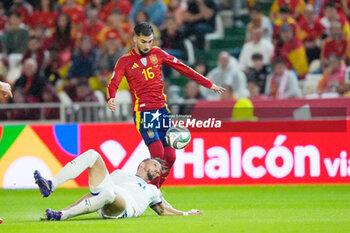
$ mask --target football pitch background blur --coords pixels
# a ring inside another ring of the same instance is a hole
[[[186,232],[196,233],[211,232],[264,232],[268,233],[277,232],[318,232],[350,232],[350,186],[344,185],[321,185],[316,186],[238,186],[216,187],[168,187],[164,188],[166,199],[176,208],[180,210],[188,210],[192,208],[197,208],[203,210],[205,214],[198,216],[158,216],[150,208],[139,218],[110,220],[99,219],[96,213],[77,217],[66,221],[58,222],[40,221],[40,217],[44,217],[45,208],[52,208],[56,210],[66,207],[88,192],[88,189],[58,189],[49,198],[43,199],[38,190],[0,190],[0,216],[4,221],[0,226],[0,232],[9,233],[21,233],[25,232],[36,233],[43,232],[47,233],[78,232],[94,233],[99,232],[139,232],[143,233],[150,232],[175,233]]]

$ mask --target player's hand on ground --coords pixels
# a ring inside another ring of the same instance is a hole
[[[5,97],[10,96],[12,98],[13,96],[11,91],[11,87],[10,84],[3,82],[0,81],[0,94],[3,94],[4,96]]]
[[[215,93],[219,94],[223,94],[226,90],[226,89],[220,86],[218,86],[214,84],[213,84],[211,88],[209,88],[215,92]]]
[[[196,209],[192,209],[187,212],[189,216],[190,215],[200,215],[204,212]]]
[[[116,109],[115,99],[113,98],[111,98],[108,102],[107,104],[109,109],[112,111],[115,111]]]

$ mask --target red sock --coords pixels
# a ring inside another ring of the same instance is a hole
[[[160,188],[167,178],[176,159],[176,153],[175,149],[172,148],[168,146],[164,148],[164,152],[165,168],[165,172],[160,175],[159,188]]]
[[[154,142],[149,145],[148,144],[148,148],[150,152],[151,158],[158,158],[164,160],[164,148],[160,140]],[[160,183],[161,177],[159,176],[150,182],[154,185],[159,189],[160,187]]]

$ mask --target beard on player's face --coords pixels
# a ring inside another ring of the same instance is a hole
[[[150,50],[148,49],[146,49],[142,50],[138,44],[137,47],[137,48],[141,56],[147,56],[149,54]]]
[[[150,36],[143,36],[145,35],[135,36],[134,38],[134,42],[135,42],[138,53],[142,56],[147,56],[149,53],[151,49],[153,44],[153,41],[154,37],[152,33]]]
[[[153,175],[152,174],[149,170],[147,173],[147,177],[149,181],[151,181],[157,177]]]

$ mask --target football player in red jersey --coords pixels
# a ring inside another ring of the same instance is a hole
[[[167,107],[166,102],[166,96],[163,91],[164,87],[162,79],[162,65],[170,67],[174,69],[205,87],[211,89],[218,94],[222,94],[225,90],[223,87],[215,86],[211,81],[184,64],[158,47],[153,47],[154,32],[150,23],[143,22],[136,25],[134,29],[135,34],[134,38],[135,46],[131,51],[120,58],[116,63],[112,77],[107,89],[107,98],[108,106],[113,112],[116,108],[115,97],[117,90],[123,76],[125,76],[130,87],[134,108],[134,122],[137,129],[143,138],[150,152],[152,158],[159,158],[165,161],[165,171],[158,177],[152,181],[159,189],[167,177],[176,158],[175,150],[168,145],[165,139],[167,128],[163,124],[153,125],[150,127],[147,117],[151,116],[152,120],[157,119],[159,123],[169,118],[170,112]]]

